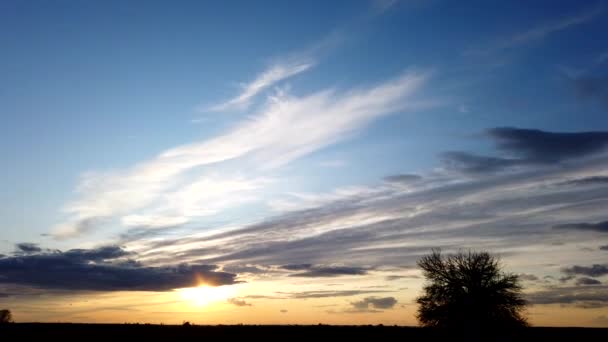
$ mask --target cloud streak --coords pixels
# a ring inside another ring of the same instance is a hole
[[[560,234],[552,227],[584,219],[601,221],[605,214],[604,208],[608,201],[608,191],[603,183],[590,187],[585,182],[565,183],[570,181],[605,176],[608,158],[594,148],[584,149],[586,154],[573,156],[572,149],[581,152],[581,135],[539,131],[510,129],[504,144],[497,146],[498,158],[505,158],[505,154],[513,154],[522,160],[535,159],[537,151],[547,151],[548,147],[536,146],[536,139],[521,138],[527,134],[565,141],[553,148],[560,157],[561,163],[536,162],[508,173],[496,173],[464,177],[457,173],[437,171],[415,179],[416,185],[404,187],[400,182],[385,182],[343,193],[317,196],[326,200],[305,201],[302,206],[256,223],[199,237],[136,242],[146,259],[157,264],[173,260],[203,260],[208,263],[228,263],[232,265],[281,265],[294,274],[303,274],[322,265],[369,265],[361,270],[384,266],[413,265],[418,257],[434,247],[441,247],[448,250],[483,245],[487,248],[508,251],[530,248],[533,255],[540,246],[577,241],[594,245],[592,234]],[[571,249],[576,247],[572,244],[560,248]],[[582,262],[572,259],[567,264]],[[580,145],[571,148],[569,144]]]
[[[608,307],[608,286],[604,285],[597,285],[595,286],[586,286],[566,287],[552,288],[532,293],[527,296],[529,301],[533,304],[552,304],[573,305],[577,307],[590,309]]]
[[[560,230],[574,230],[593,231],[605,233],[608,233],[608,221],[604,221],[596,223],[569,223],[556,225],[552,228]]]
[[[371,308],[376,309],[391,309],[397,304],[397,300],[393,297],[367,297],[362,300],[351,303],[354,309],[361,310],[365,311]]]
[[[585,275],[591,277],[597,277],[602,276],[608,274],[608,265],[594,264],[590,266],[584,266],[576,265],[569,267],[565,268],[562,270],[565,274],[570,275]]]
[[[591,286],[595,285],[599,285],[603,284],[599,280],[587,277],[581,277],[577,279],[576,284],[576,285]]]
[[[231,298],[227,300],[227,302],[236,306],[243,307],[250,306],[254,306],[250,303],[248,303],[244,300],[243,300],[236,298]]]
[[[297,277],[318,278],[329,277],[361,275],[365,275],[368,273],[368,269],[360,267],[344,266],[315,266],[308,264],[302,264],[298,265],[289,265],[283,266],[284,269],[302,271],[302,272],[293,273],[288,276],[293,277]]]
[[[283,95],[273,98],[250,119],[243,121],[225,134],[200,142],[184,145],[168,150],[151,160],[140,163],[129,169],[106,172],[91,172],[84,175],[77,189],[79,198],[64,207],[68,219],[54,227],[52,234],[59,238],[69,238],[99,229],[110,222],[121,220],[127,225],[132,223],[151,228],[159,228],[158,222],[168,222],[169,226],[187,223],[194,217],[212,214],[233,205],[246,193],[260,188],[267,179],[247,179],[229,174],[213,175],[199,171],[202,166],[215,165],[237,159],[244,165],[253,165],[252,171],[273,169],[349,137],[376,119],[395,112],[416,109],[427,106],[414,97],[429,79],[429,73],[410,71],[378,85],[341,92],[329,89],[301,97]],[[148,208],[148,213],[134,213]],[[212,210],[197,211],[198,208],[208,208]],[[191,174],[198,171],[198,175]]]
[[[567,133],[557,132],[550,132],[534,129],[526,129],[511,127],[497,127],[485,131],[484,135],[492,140],[503,156],[482,156],[462,151],[450,151],[441,154],[441,159],[445,168],[473,175],[490,174],[524,167],[553,164],[603,153],[608,149],[608,132],[600,131]],[[601,183],[603,179],[602,175],[577,181],[584,183]]]
[[[277,292],[280,294],[285,295],[289,298],[301,299],[320,298],[346,297],[364,294],[369,294],[389,292],[390,291],[370,290],[343,290],[339,291],[308,291],[287,293],[281,292]]]
[[[298,62],[300,63],[282,64],[277,64],[272,66],[260,74],[252,81],[242,86],[243,90],[239,95],[223,103],[211,107],[210,110],[215,111],[223,111],[233,109],[246,109],[253,98],[264,90],[279,82],[308,70],[315,64],[311,62]]]
[[[510,49],[536,41],[542,40],[550,35],[585,23],[594,19],[603,12],[603,7],[595,7],[586,10],[578,14],[565,17],[555,21],[549,22],[532,27],[527,30],[517,33],[509,37],[502,38],[499,42],[484,48],[466,50],[463,55],[486,55]]]

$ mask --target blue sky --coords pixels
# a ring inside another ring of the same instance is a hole
[[[113,244],[142,255],[141,262],[159,266],[169,259],[192,263],[194,251],[210,248],[200,235],[276,228],[277,239],[233,243],[242,254],[218,249],[197,257],[222,265],[278,265],[297,261],[274,243],[322,236],[348,228],[387,229],[396,221],[421,228],[418,242],[394,240],[411,259],[436,243],[448,249],[478,245],[508,255],[526,272],[557,277],[562,266],[597,263],[606,253],[597,249],[607,244],[604,226],[578,226],[565,236],[554,235],[565,224],[599,224],[608,220],[597,207],[607,196],[605,168],[608,97],[608,47],[602,33],[608,31],[608,4],[602,1],[471,2],[378,0],[370,1],[237,2],[95,1],[7,1],[0,4],[0,91],[2,182],[0,217],[0,254],[12,254],[17,243],[27,242],[51,249],[93,248]],[[386,240],[366,237],[356,243],[335,242],[344,254],[328,251],[311,255],[292,247],[303,263],[329,265],[359,262],[375,268],[396,265]],[[542,258],[554,259],[552,243],[571,244],[572,261],[549,269],[521,262],[524,253],[515,246],[532,248],[542,241],[549,241]],[[437,238],[434,234],[450,221],[438,207],[468,220],[455,236],[450,229]],[[588,179],[597,187],[546,191],[549,185]],[[515,210],[511,195],[529,199],[528,207]],[[378,245],[378,253],[352,255],[364,245]],[[170,253],[154,244],[159,241],[172,241],[175,249]],[[484,222],[495,227],[479,234],[477,224]],[[514,232],[492,230],[511,225]],[[524,236],[540,236],[521,245]],[[269,245],[266,255],[255,249]],[[307,222],[313,212],[320,220]],[[333,222],[322,221],[328,211]]]

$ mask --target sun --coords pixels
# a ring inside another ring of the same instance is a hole
[[[197,287],[187,288],[182,288],[177,290],[183,299],[187,300],[193,304],[199,306],[205,306],[217,301],[224,301],[236,294],[236,288],[230,285],[218,286],[213,287],[213,286],[202,285]]]

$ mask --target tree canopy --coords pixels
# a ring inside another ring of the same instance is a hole
[[[12,321],[12,315],[10,311],[11,310],[3,309],[1,310],[0,311],[0,324],[11,323]]]
[[[491,328],[510,328],[527,326],[527,322],[523,314],[526,304],[521,294],[522,286],[517,275],[503,272],[497,258],[486,252],[460,252],[453,255],[443,256],[439,250],[433,250],[431,254],[424,256],[418,261],[418,265],[422,270],[427,281],[423,289],[423,295],[416,299],[419,306],[417,317],[421,325],[427,327],[439,327],[465,329],[470,328],[486,329]]]

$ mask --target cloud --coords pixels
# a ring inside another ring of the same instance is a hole
[[[393,291],[381,290],[316,290],[312,291],[292,292],[283,292],[279,291],[274,293],[277,295],[248,295],[241,297],[244,299],[269,299],[273,300],[286,299],[316,299],[323,298],[346,297],[350,297],[359,295],[389,293]],[[342,285],[341,283],[336,285]]]
[[[602,6],[588,9],[583,12],[576,15],[566,17],[539,25],[505,38],[501,39],[496,43],[485,48],[471,49],[464,52],[464,55],[486,55],[499,52],[536,41],[541,40],[552,34],[583,24],[593,19],[603,12]]]
[[[491,173],[504,170],[504,169],[521,164],[520,160],[482,156],[460,151],[449,151],[441,154],[441,160],[443,164],[447,169],[456,170],[469,174],[480,174]]]
[[[71,259],[86,261],[94,261],[94,262],[120,258],[125,257],[132,255],[133,254],[125,250],[118,246],[106,246],[93,249],[72,249],[65,252],[62,254]]]
[[[576,186],[599,185],[608,185],[608,176],[592,176],[594,177],[590,177],[574,179],[562,182],[558,185],[571,186]]]
[[[503,155],[498,157],[476,155],[468,152],[458,151],[452,151],[441,153],[441,160],[446,169],[473,175],[490,174],[506,170],[520,168],[524,166],[535,166],[551,164],[592,156],[606,151],[608,147],[608,132],[599,131],[591,132],[550,132],[534,129],[526,129],[510,127],[499,127],[486,130],[484,135],[490,138],[495,143],[496,147]],[[587,182],[601,182],[603,175],[593,179],[588,179]]]
[[[315,291],[293,292],[276,292],[279,294],[288,296],[288,298],[300,299],[319,298],[347,297],[364,294],[370,294],[390,292],[391,291],[375,290],[341,290],[339,291]]]
[[[580,132],[574,133],[550,132],[534,129],[522,129],[510,127],[501,127],[487,130],[487,134],[496,141],[499,149],[512,154],[530,163],[551,163],[574,158],[578,158],[604,151],[608,145],[608,132]]]
[[[553,229],[564,230],[586,230],[591,231],[604,232],[608,233],[608,221],[603,221],[596,223],[573,223],[561,224],[553,226]]]
[[[226,102],[214,106],[210,108],[213,111],[222,111],[232,109],[245,109],[249,104],[252,98],[254,97],[262,91],[275,84],[286,79],[301,73],[311,68],[315,64],[311,62],[294,62],[296,63],[280,64],[276,64],[261,73],[251,82],[242,86],[243,90],[239,95]]]
[[[562,269],[562,273],[563,272],[568,275],[584,275],[592,277],[597,277],[602,276],[608,274],[608,265],[594,264],[591,266],[584,266],[576,265]]]
[[[608,107],[608,76],[579,76],[570,79],[574,87],[576,94],[582,99],[587,99],[594,100],[598,102],[604,106]]]
[[[289,275],[291,277],[308,277],[312,278],[321,277],[332,277],[348,275],[365,275],[369,272],[367,268],[346,266],[314,266],[306,264],[302,265],[289,265],[283,266],[284,269],[291,270],[306,270],[303,272],[294,273]],[[299,269],[297,267],[303,267]]]
[[[517,275],[519,276],[518,277],[523,280],[528,281],[538,281],[539,279],[536,275],[523,273],[521,273]]]
[[[313,267],[313,265],[311,264],[287,264],[289,265],[285,265],[281,266],[281,268],[286,270],[295,271],[307,270]]]
[[[541,274],[540,260],[565,265],[585,265],[589,256],[578,253],[578,245],[595,246],[597,238],[591,234],[557,234],[552,226],[584,220],[601,222],[608,204],[608,193],[605,188],[573,184],[563,186],[565,181],[605,176],[608,160],[605,155],[592,154],[583,159],[571,158],[559,163],[538,163],[507,173],[500,173],[487,177],[463,177],[459,174],[435,172],[423,175],[418,186],[406,189],[398,184],[381,182],[364,187],[355,192],[320,194],[315,198],[326,198],[312,206],[307,203],[303,207],[239,227],[176,239],[167,238],[160,241],[137,241],[137,246],[148,258],[148,262],[158,264],[195,260],[211,264],[267,265],[286,265],[271,277],[307,272],[312,268],[330,265],[366,265],[369,269],[378,270],[382,267],[412,265],[432,248],[439,247],[449,250],[484,247],[516,260],[526,255],[527,260],[535,260],[533,274]],[[337,293],[310,293],[305,295],[321,298],[338,295]],[[576,278],[573,274],[567,282],[574,284]],[[557,241],[563,243],[558,247],[550,247]]]
[[[587,277],[581,277],[577,279],[576,284],[577,285],[599,285],[603,284],[599,280]]]
[[[236,306],[242,307],[247,306],[253,306],[252,304],[248,303],[244,300],[243,300],[236,298],[231,298],[227,300],[227,302]]]
[[[269,204],[274,211],[285,212],[319,207],[339,201],[343,201],[346,197],[351,201],[355,202],[373,194],[378,194],[383,193],[387,190],[381,186],[376,189],[362,186],[349,186],[347,187],[342,187],[334,190],[329,193],[318,194],[310,193],[290,193],[286,194],[286,198],[269,201]]]
[[[0,283],[26,286],[50,290],[95,291],[167,291],[178,288],[197,286],[199,281],[212,286],[234,284],[236,275],[230,273],[214,271],[217,267],[213,265],[190,265],[182,264],[174,266],[158,267],[146,267],[137,262],[123,258],[132,254],[116,246],[108,246],[91,250],[75,249],[64,252],[41,253],[22,255],[18,255],[0,259]]]
[[[396,78],[374,86],[343,91],[324,90],[301,97],[284,94],[273,97],[256,114],[245,120],[224,134],[204,141],[180,146],[167,150],[151,160],[140,163],[129,169],[106,172],[91,172],[84,174],[77,190],[80,197],[63,208],[68,216],[64,222],[53,228],[53,236],[60,238],[71,238],[99,228],[116,219],[122,220],[124,224],[138,224],[158,229],[158,222],[164,221],[171,225],[187,223],[194,218],[213,214],[255,197],[247,196],[269,182],[264,178],[250,179],[224,172],[220,175],[210,175],[200,167],[238,159],[244,165],[251,165],[249,174],[278,167],[349,137],[376,119],[391,113],[425,107],[430,104],[413,98],[430,77],[426,72],[409,71]]]
[[[463,178],[458,175],[426,175],[420,187],[409,189],[384,183],[366,190],[333,197],[314,206],[288,212],[237,228],[204,235],[157,241],[139,241],[138,246],[150,257],[150,261],[159,263],[177,260],[203,260],[207,263],[225,263],[267,265],[285,265],[310,264],[299,268],[304,272],[313,265],[352,264],[375,266],[414,265],[417,259],[434,247],[441,247],[445,249],[474,248],[482,244],[488,248],[503,250],[516,250],[529,249],[540,252],[539,247],[558,241],[589,243],[595,238],[586,234],[556,236],[553,226],[582,219],[596,219],[605,215],[605,207],[608,203],[608,193],[602,187],[556,186],[567,180],[590,177],[606,172],[608,161],[603,155],[584,160],[567,161],[560,165],[546,164],[488,178]],[[560,248],[567,250],[569,245]]]
[[[407,184],[419,181],[423,178],[419,175],[413,174],[397,174],[399,175],[394,175],[388,176],[384,178],[385,181],[391,183],[400,183]]]
[[[367,297],[360,301],[352,302],[351,304],[355,310],[362,311],[366,311],[370,309],[370,308],[375,309],[391,309],[397,304],[397,300],[393,297]]]
[[[385,277],[385,279],[388,281],[393,281],[403,279],[418,279],[421,277],[417,275],[390,275]]]
[[[244,273],[257,274],[262,274],[271,272],[272,270],[253,265],[226,265],[222,267],[223,271],[231,273],[235,273],[240,274]]]
[[[41,252],[42,251],[40,247],[36,244],[32,243],[18,243],[16,246],[19,251],[26,254],[33,253]]]
[[[608,307],[608,286],[604,285],[598,285],[596,286],[585,286],[567,287],[551,288],[526,295],[531,304],[552,304],[573,305],[582,308],[599,308]]]

